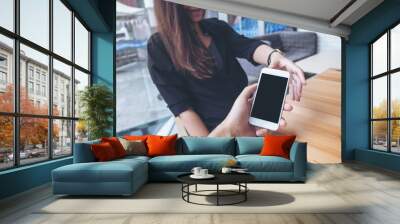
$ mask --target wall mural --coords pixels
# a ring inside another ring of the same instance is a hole
[[[235,85],[230,86],[233,81],[227,79],[226,84],[215,87],[218,74],[223,74],[225,56],[220,46],[211,46],[219,43],[217,38],[211,42],[209,49],[215,49],[222,55],[220,59],[213,54],[213,61],[215,77],[202,79],[193,75],[188,77],[183,81],[175,75],[168,74],[174,67],[173,59],[163,60],[163,53],[172,51],[158,46],[161,41],[151,36],[158,31],[157,16],[157,4],[150,0],[117,0],[116,44],[117,84],[117,135],[130,134],[134,135],[149,134],[169,135],[175,133],[181,135],[203,135],[203,130],[193,129],[191,122],[178,114],[188,109],[196,113],[208,133],[212,133],[226,116],[229,112],[236,98],[245,86],[256,83],[261,70],[265,66],[255,64],[245,56],[236,58],[245,75],[237,79]],[[201,16],[208,20],[213,17],[216,24],[223,24],[238,35],[265,43],[274,48],[280,49],[286,58],[297,64],[304,72],[307,83],[302,92],[300,102],[294,101],[287,97],[287,102],[293,105],[294,109],[283,114],[287,125],[279,129],[278,133],[296,134],[299,141],[307,141],[309,150],[308,157],[309,162],[324,163],[331,163],[340,162],[341,140],[340,142],[341,108],[341,42],[340,38],[326,34],[318,33],[284,25],[213,11],[207,10]],[[210,103],[205,105],[202,99],[189,96],[204,90],[209,90],[210,95],[204,94]],[[193,11],[191,16],[205,11],[190,8],[186,8]],[[204,33],[215,38],[213,28]],[[223,91],[217,96],[211,95],[216,91]],[[156,48],[157,50],[147,52],[148,48]],[[193,83],[202,84],[193,88]],[[165,23],[172,20],[160,20]],[[240,49],[240,46],[235,46],[234,49]],[[247,48],[240,52],[248,52]],[[207,57],[203,63],[207,65]],[[243,41],[248,44],[253,42]],[[202,55],[201,50],[197,55]],[[178,52],[178,48],[173,51]]]

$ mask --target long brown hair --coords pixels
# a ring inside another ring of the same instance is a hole
[[[183,72],[187,72],[199,79],[209,78],[214,67],[214,61],[200,40],[194,29],[193,23],[183,5],[178,4],[162,0],[154,0],[154,8],[157,21],[157,29],[173,63],[177,70]]]

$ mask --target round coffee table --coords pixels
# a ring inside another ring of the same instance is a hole
[[[190,177],[191,173],[188,174],[183,174],[178,176],[176,179],[182,183],[182,199],[189,203],[201,205],[215,205],[219,206],[228,205],[232,205],[244,202],[247,200],[247,193],[249,190],[246,184],[255,180],[255,178],[253,175],[246,173],[233,173],[225,174],[219,173],[213,174],[215,177],[211,179],[194,179]],[[194,202],[190,200],[190,196],[216,197],[216,204],[206,204]],[[221,203],[221,197],[231,197],[234,196],[240,196],[239,200],[229,203]],[[215,185],[217,189],[213,190],[198,190],[197,185]],[[228,190],[220,189],[220,185],[234,185],[238,186],[237,190]],[[190,192],[190,186],[195,186],[195,190]],[[206,194],[206,193],[214,192],[216,194]]]

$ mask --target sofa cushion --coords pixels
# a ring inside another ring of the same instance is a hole
[[[178,154],[192,155],[211,154],[219,154],[234,155],[235,151],[234,138],[226,137],[181,137],[178,143]]]
[[[236,140],[237,144],[236,151],[236,155],[253,154],[259,154],[262,148],[264,143],[264,139],[261,137],[237,137]]]
[[[292,161],[289,160],[281,157],[271,156],[249,155],[239,155],[235,157],[238,161],[241,168],[247,168],[249,172],[292,172],[293,170],[293,165]]]
[[[236,159],[230,155],[223,155],[209,154],[207,155],[184,155],[164,156],[154,157],[149,160],[149,170],[152,172],[158,171],[169,172],[173,171],[174,172],[191,172],[192,167],[202,167],[214,172],[218,171],[226,164],[229,159]]]
[[[268,134],[264,136],[264,144],[262,149],[260,153],[260,155],[265,156],[277,156],[282,157],[288,159],[290,159],[290,150],[292,145],[296,138],[296,136],[294,135],[285,136],[283,135],[270,135]]]
[[[127,155],[138,155],[143,156],[147,155],[147,150],[145,142],[140,140],[127,140],[123,138],[119,138],[119,139],[125,150]]]
[[[123,139],[124,137],[124,139],[132,141],[137,140],[146,141],[148,136],[149,135],[141,135],[137,136],[131,135],[124,135]]]
[[[102,162],[80,163],[72,164],[57,168],[52,173],[53,177],[53,181],[62,182],[128,182],[132,181],[133,173],[147,172],[147,164],[144,160],[138,159],[121,159],[123,160],[118,160],[106,162]]]
[[[108,142],[112,147],[114,151],[117,158],[121,158],[126,156],[127,154],[123,146],[117,137],[103,137],[102,139],[101,137],[101,142]]]
[[[91,149],[96,159],[96,161],[100,161],[101,162],[113,160],[118,158],[115,151],[110,143],[106,142],[104,142],[97,144],[93,144],[91,145]]]
[[[175,155],[176,153],[176,146],[177,134],[169,136],[167,136],[151,135],[146,139],[148,150],[148,156],[153,157],[157,156],[170,155]]]

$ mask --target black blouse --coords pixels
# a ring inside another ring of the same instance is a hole
[[[203,32],[211,36],[212,42],[209,48],[210,53],[214,58],[216,64],[216,68],[210,78],[199,79],[189,74],[180,72],[176,70],[158,33],[153,34],[149,40],[148,45],[148,66],[151,77],[154,83],[167,104],[172,113],[176,116],[190,108],[196,112],[205,124],[207,128],[211,131],[227,116],[235,100],[240,93],[248,84],[247,76],[235,57],[246,59],[254,64],[257,64],[253,60],[253,54],[256,48],[264,43],[258,40],[249,39],[237,33],[226,23],[217,19],[203,19],[200,24]]]

